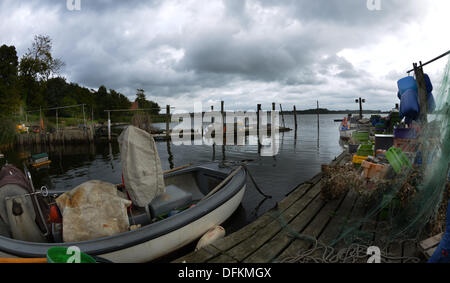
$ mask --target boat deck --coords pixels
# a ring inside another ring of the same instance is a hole
[[[225,237],[206,247],[175,260],[175,262],[198,263],[262,263],[281,262],[285,259],[296,257],[301,253],[310,250],[315,244],[309,240],[298,238],[299,234],[311,236],[328,245],[342,234],[345,224],[354,219],[360,219],[365,215],[366,209],[359,197],[351,191],[340,199],[326,202],[322,200],[320,196],[322,174],[321,172],[307,182],[299,186],[274,208],[264,214],[255,221],[238,231]],[[382,250],[389,254],[387,261],[397,263],[406,262],[408,257],[419,256],[418,249],[416,242],[411,242],[396,243]],[[373,221],[363,224],[360,230],[372,234],[374,246],[379,241],[380,237],[376,232],[379,224],[378,217],[374,217]],[[343,153],[334,160],[330,165],[345,164],[350,158],[349,154]],[[339,250],[345,247],[342,241],[334,246],[335,250]],[[322,258],[323,251],[315,250],[313,256]],[[359,262],[367,262],[368,256],[358,259]]]

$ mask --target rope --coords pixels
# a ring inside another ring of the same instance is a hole
[[[286,231],[289,236],[295,239],[306,241],[312,243],[312,248],[298,251],[294,256],[288,256],[274,261],[276,262],[283,263],[349,263],[366,262],[368,258],[367,252],[370,246],[354,242],[347,247],[339,250],[338,251],[334,248],[321,242],[317,238],[307,235],[298,233],[292,229],[284,218],[282,213],[272,213],[271,216],[279,221],[281,228]],[[406,263],[418,263],[422,260],[416,257],[406,256],[394,256],[389,254],[386,250],[381,251],[380,260],[383,263],[395,261]],[[409,241],[415,241],[415,239],[409,239],[397,243],[403,245],[404,242]]]
[[[220,162],[220,165],[225,168],[232,168],[232,166],[241,166],[245,169],[253,184],[257,191],[265,198],[272,198],[272,196],[265,194],[256,182],[255,178],[253,176],[247,166],[247,162],[249,161],[227,161],[223,162]]]

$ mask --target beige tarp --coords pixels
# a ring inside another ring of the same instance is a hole
[[[130,126],[122,132],[118,139],[120,147],[122,170],[126,189],[130,197],[134,204],[140,207],[145,207],[157,196],[165,192],[163,174],[157,149],[154,139],[149,133],[133,126]]]
[[[100,181],[90,181],[80,185],[72,190],[63,194],[55,200],[63,216],[63,238],[64,242],[72,242],[83,241],[103,237],[111,236],[116,234],[125,232],[129,230],[129,223],[127,211],[127,207],[131,206],[131,201],[118,196],[118,192],[116,186],[112,184]]]

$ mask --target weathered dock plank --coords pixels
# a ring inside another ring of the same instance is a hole
[[[227,251],[226,254],[240,261],[242,261],[260,247],[264,245],[268,241],[282,229],[278,218],[282,216],[283,221],[290,222],[295,217],[308,207],[308,211],[310,210],[309,205],[312,201],[318,197],[320,192],[320,185],[316,184],[301,198],[284,212],[272,211],[272,219],[273,221],[253,235],[238,245]],[[223,262],[221,257],[220,259],[216,259],[216,261]]]
[[[333,217],[336,210],[344,200],[345,196],[344,196],[339,199],[327,202],[325,203],[322,199],[317,200],[318,203],[321,202],[323,207],[318,214],[314,215],[308,223],[302,227],[301,222],[297,221],[299,225],[295,222],[292,223],[291,228],[294,229],[298,233],[317,239],[332,217]],[[300,252],[306,250],[314,244],[311,240],[296,238],[289,243],[287,247],[278,255],[278,260],[282,260],[283,258],[295,256]],[[315,211],[311,211],[310,213],[303,213],[307,217]]]
[[[209,247],[214,247],[213,250],[198,252],[193,252],[183,257],[176,260],[175,262],[183,262],[183,261],[195,263],[204,262],[222,254],[229,249],[241,243],[269,224],[274,221],[272,214],[276,211],[282,213],[291,206],[299,199],[310,190],[311,186],[310,184],[303,184],[295,191],[290,195],[278,203],[275,208],[267,212],[250,224],[236,232],[224,238],[219,240]]]

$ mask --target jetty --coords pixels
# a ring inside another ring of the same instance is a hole
[[[323,201],[320,195],[323,173],[322,171],[308,181],[298,186],[273,208],[245,227],[215,242],[208,246],[179,258],[173,261],[179,263],[265,263],[288,262],[308,251],[310,257],[316,257],[318,262],[323,262],[323,250],[312,249],[316,243],[310,240],[313,238],[320,242],[328,245],[343,234],[347,223],[364,217],[368,209],[361,198],[354,191],[350,190],[345,195],[338,199],[330,201]],[[389,254],[388,261],[396,263],[416,261],[420,253],[416,241],[405,241],[392,244],[383,251]],[[374,246],[378,243],[382,236],[377,230],[381,224],[378,216],[374,216],[372,221],[366,222],[359,227],[360,231],[364,231],[371,234]],[[329,166],[342,165],[350,161],[350,154],[343,152],[331,162]],[[351,262],[367,262],[368,256],[358,258],[355,256]],[[341,242],[332,247],[337,251],[347,247]]]

